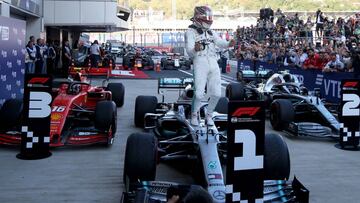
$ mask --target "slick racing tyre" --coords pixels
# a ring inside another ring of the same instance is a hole
[[[215,108],[215,111],[222,114],[227,114],[228,112],[228,105],[229,101],[227,97],[221,97],[218,102]]]
[[[22,100],[18,99],[10,99],[5,101],[0,110],[0,131],[7,131],[13,128],[20,127],[21,122],[20,121],[23,108],[23,104]]]
[[[112,101],[100,101],[96,103],[95,114],[95,128],[102,131],[107,131],[111,128],[113,134],[117,133],[116,132],[116,123],[117,125],[116,118],[117,114],[116,109],[116,104]]]
[[[153,96],[144,96],[142,95],[137,97],[135,103],[135,107],[134,122],[136,127],[140,127],[143,128],[144,126],[144,117],[146,113],[155,113],[155,112],[157,105],[158,102],[157,97]]]
[[[129,184],[138,180],[145,181],[151,181],[155,180],[156,173],[157,157],[157,139],[154,135],[146,133],[134,133],[129,136],[127,140],[126,147],[124,165],[123,180],[126,186],[130,185]]]
[[[284,129],[288,127],[289,123],[293,121],[295,116],[295,112],[292,104],[290,100],[284,99],[275,99],[277,100],[273,101],[270,107],[270,121],[273,128],[274,129],[279,131]]]
[[[245,90],[243,84],[237,83],[231,83],[227,85],[226,90],[226,97],[230,100],[244,100],[245,98]]]
[[[286,143],[280,135],[276,134],[265,134],[264,157],[264,166],[265,180],[281,180],[288,179],[290,174],[290,158],[288,148]]]
[[[115,103],[117,107],[122,107],[124,103],[124,99],[125,89],[122,83],[109,83],[106,89],[112,93],[112,99]]]

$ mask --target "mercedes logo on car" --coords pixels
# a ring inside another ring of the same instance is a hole
[[[226,193],[225,192],[220,190],[216,190],[213,194],[213,197],[217,200],[224,200],[226,195]]]

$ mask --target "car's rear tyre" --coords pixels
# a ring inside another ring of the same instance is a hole
[[[231,83],[227,85],[226,90],[226,97],[230,100],[244,100],[245,98],[245,90],[243,84],[239,83]]]
[[[264,166],[265,180],[281,180],[288,179],[290,174],[290,158],[288,148],[286,143],[280,135],[276,134],[266,134],[265,136],[264,155]]]
[[[227,114],[228,112],[228,103],[229,101],[227,97],[221,97],[218,102],[215,108],[215,111],[222,114]]]
[[[131,183],[138,180],[145,181],[151,181],[155,180],[156,173],[157,157],[157,139],[154,135],[146,133],[134,133],[129,136],[127,140],[125,154],[124,165],[123,180],[125,185],[127,186]]]
[[[273,128],[273,129],[278,130],[282,130],[288,127],[289,123],[293,121],[295,116],[295,112],[291,101],[290,100],[282,99],[276,99],[271,103],[270,110],[270,121]]]
[[[111,91],[112,95],[112,99],[115,103],[117,107],[122,107],[124,103],[124,99],[125,89],[123,84],[121,83],[109,83],[106,89],[110,91]]]
[[[2,131],[6,131],[10,129],[15,127],[19,127],[21,123],[21,116],[23,108],[23,101],[19,99],[9,99],[5,101],[0,110],[0,130]]]
[[[155,113],[155,112],[157,105],[158,102],[157,97],[153,96],[144,96],[142,95],[137,97],[135,103],[135,107],[134,122],[136,127],[140,127],[143,128],[144,126],[144,117],[146,113]]]

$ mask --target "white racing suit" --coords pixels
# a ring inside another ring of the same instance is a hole
[[[200,29],[189,28],[186,33],[185,37],[186,41],[186,50],[189,56],[193,58],[193,62],[194,84],[195,95],[193,99],[192,110],[193,113],[198,112],[201,107],[201,102],[204,97],[204,93],[206,84],[207,84],[207,92],[210,97],[207,109],[207,113],[211,115],[213,112],[221,95],[221,77],[219,67],[217,62],[218,58],[216,51],[216,46],[222,49],[229,47],[229,42],[220,38],[214,31],[210,30],[200,33],[196,30]],[[194,48],[195,48],[195,42],[201,42],[205,45],[203,50],[196,52]]]

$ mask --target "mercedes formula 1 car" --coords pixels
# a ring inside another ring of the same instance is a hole
[[[167,57],[162,59],[161,60],[161,65],[162,69],[177,69],[181,68],[189,70],[191,67],[191,60],[187,59],[183,56],[179,56],[181,55],[178,53],[167,53]]]
[[[336,118],[337,114],[337,105],[324,102],[320,96],[320,90],[316,89],[312,92],[311,92],[301,84],[296,76],[285,72],[273,74],[267,81],[254,85],[250,84],[246,85],[230,84],[225,92],[228,96],[243,100],[264,100],[270,111],[270,120],[272,127],[276,130],[284,130],[292,134],[299,136],[331,137],[338,138],[340,130],[340,124]]]
[[[50,146],[55,147],[67,145],[85,145],[99,143],[104,144],[108,146],[112,144],[115,136],[117,123],[117,106],[122,106],[124,99],[124,86],[120,83],[110,83],[105,87],[95,87],[86,82],[72,81],[67,79],[53,80],[53,89],[52,93],[53,97],[50,127]],[[23,106],[22,100],[10,99],[4,103],[0,110],[0,144],[11,145],[20,145],[21,141],[21,114]]]
[[[159,82],[159,91],[164,88],[181,89],[178,100],[173,103],[165,103],[164,98],[159,103],[156,96],[140,96],[136,97],[134,120],[135,125],[146,129],[148,133],[136,133],[129,136],[127,140],[123,175],[126,191],[123,196],[123,202],[166,202],[173,194],[180,195],[180,201],[198,186],[183,185],[175,183],[155,181],[156,171],[158,161],[167,162],[174,161],[186,161],[188,166],[193,169],[192,173],[199,184],[205,187],[214,202],[225,202],[225,180],[222,168],[217,166],[223,166],[227,158],[226,146],[227,142],[227,136],[226,132],[228,119],[226,114],[227,98],[223,98],[219,101],[213,118],[216,125],[212,126],[205,125],[205,115],[208,103],[204,100],[199,116],[200,126],[192,126],[189,121],[191,110],[191,99],[194,94],[192,87],[192,79],[162,78]],[[265,179],[272,180],[287,180],[290,172],[290,161],[287,146],[283,139],[278,134],[266,134],[265,139],[264,165],[265,171]],[[297,186],[293,187],[286,181],[265,181],[264,202],[299,202],[300,195],[302,186],[295,181],[293,183]]]

